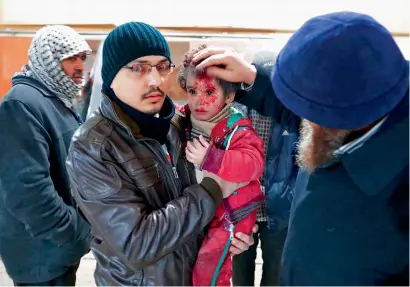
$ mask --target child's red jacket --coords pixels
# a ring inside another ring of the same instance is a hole
[[[206,236],[201,246],[193,272],[193,286],[210,286],[212,282],[218,286],[229,286],[232,273],[232,267],[231,254],[227,253],[233,233],[243,232],[249,235],[256,221],[257,208],[264,200],[259,181],[264,169],[264,157],[263,142],[255,132],[249,119],[245,118],[239,113],[233,113],[232,115],[216,124],[211,133],[211,145],[201,166],[202,170],[209,171],[230,182],[249,182],[248,185],[239,189],[225,200],[223,204],[217,207],[215,217],[211,222]],[[187,140],[191,140],[190,135],[190,125],[188,124],[185,129]],[[189,124],[189,111],[186,106],[179,111],[184,111]]]

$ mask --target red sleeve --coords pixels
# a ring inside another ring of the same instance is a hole
[[[213,144],[210,148],[201,166],[201,169],[214,173],[226,181],[235,182],[245,182],[259,179],[262,176],[264,168],[264,147],[263,142],[252,128],[247,128],[236,131],[233,135],[230,143],[229,150],[225,150],[217,149]]]

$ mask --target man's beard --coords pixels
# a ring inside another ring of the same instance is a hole
[[[83,75],[83,71],[81,70],[77,70],[73,72],[70,77],[73,82],[80,88],[82,88],[85,84],[84,78]],[[76,82],[77,79],[75,78],[81,78],[82,80],[81,84]]]
[[[159,114],[161,110],[162,109],[152,109],[150,113],[151,114],[155,116],[159,115],[158,116],[159,118],[160,115]]]
[[[160,88],[156,87],[151,87],[150,90],[142,95],[143,98],[148,97],[150,94],[155,92],[160,93],[165,97],[165,94]],[[144,112],[147,114],[154,115],[158,114],[161,110],[163,105],[160,107],[152,107],[152,109],[148,111]]]
[[[152,109],[144,113],[155,116],[159,116],[159,112],[161,111],[162,107],[160,108],[155,108],[153,107]]]
[[[311,173],[312,173],[320,166],[325,163],[331,162],[334,158],[334,152],[344,144],[351,131],[345,130],[339,130],[329,129],[321,127],[313,128],[311,123],[303,118],[300,129],[300,137],[297,146],[297,163],[299,167]]]

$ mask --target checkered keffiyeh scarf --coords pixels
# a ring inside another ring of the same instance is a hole
[[[61,61],[68,58],[83,52],[90,53],[91,49],[85,40],[76,32],[71,27],[60,25],[54,25],[50,26],[46,26],[39,30],[34,37],[31,44],[28,55],[28,67],[23,67],[21,74],[26,76],[33,77],[40,81],[56,94],[62,100],[64,104],[70,108],[72,107],[71,99],[79,95],[82,85],[75,83],[63,70],[61,66]]]

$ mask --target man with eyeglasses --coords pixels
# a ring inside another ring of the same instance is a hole
[[[137,22],[129,22],[118,27],[109,34],[104,43],[102,73],[103,85],[102,89],[103,99],[99,108],[74,135],[67,163],[73,193],[83,216],[91,225],[93,238],[91,249],[97,261],[95,276],[97,285],[177,285],[181,286],[192,285],[192,271],[204,229],[213,217],[217,204],[242,185],[226,182],[212,174],[206,174],[201,183],[196,183],[194,166],[185,161],[180,122],[174,115],[174,106],[170,98],[166,96],[160,87],[165,77],[171,73],[174,67],[171,61],[169,47],[164,37],[152,26]],[[231,247],[232,253],[240,253],[253,243],[252,235],[238,234]]]

